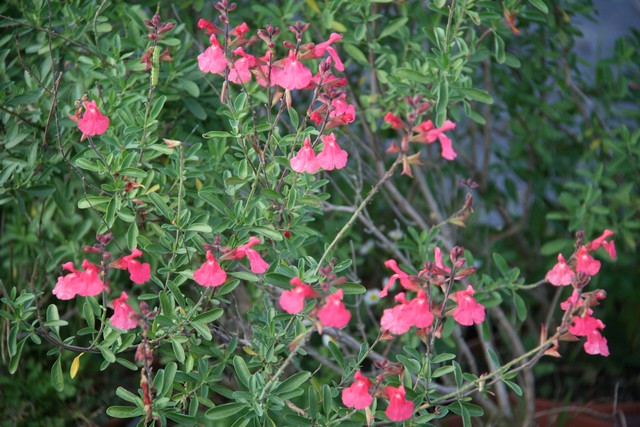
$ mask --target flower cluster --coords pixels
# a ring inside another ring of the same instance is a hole
[[[330,294],[328,289],[332,286],[337,286],[344,283],[344,279],[336,276],[332,271],[333,266],[328,266],[320,269],[320,273],[325,277],[325,281],[320,284],[325,296],[320,306],[316,306],[312,311],[310,315],[317,318],[322,326],[340,329],[345,327],[351,319],[351,312],[347,310],[343,301],[344,295],[343,289],[340,289]],[[300,277],[296,276],[289,281],[293,289],[283,291],[280,296],[279,301],[281,308],[289,314],[296,314],[300,313],[304,310],[305,300],[323,297],[320,293],[308,284],[303,283]]]
[[[342,390],[342,401],[345,406],[353,408],[357,410],[366,409],[373,403],[374,394],[389,400],[385,413],[388,419],[395,422],[400,422],[408,419],[414,414],[414,403],[406,398],[406,389],[401,385],[396,387],[389,385],[381,387],[380,392],[373,394],[371,390],[374,385],[373,381],[366,377],[358,370],[354,376],[354,380],[352,384]],[[380,381],[384,380],[384,374],[378,377]],[[397,371],[397,367],[392,369]],[[379,388],[379,385],[374,388]]]
[[[454,265],[454,269],[443,264],[441,251],[437,246],[435,250],[434,263],[427,263],[424,270],[420,271],[417,276],[412,276],[400,269],[395,260],[387,260],[384,265],[394,271],[379,296],[385,297],[395,282],[399,281],[402,287],[408,291],[416,292],[416,297],[408,301],[405,292],[398,293],[395,297],[395,301],[399,303],[393,307],[384,310],[381,320],[381,329],[397,335],[405,334],[413,327],[426,330],[430,329],[434,321],[434,317],[428,295],[423,286],[437,285],[441,287],[445,293],[456,305],[452,312],[453,319],[461,325],[469,326],[483,322],[485,317],[485,308],[474,299],[475,290],[469,284],[466,289],[451,293],[450,287],[456,281],[461,280],[475,272],[475,268],[464,268],[465,260],[462,256],[462,248],[456,247],[451,251],[450,258]]]
[[[290,166],[295,172],[302,173],[313,173],[320,169],[329,170],[345,168],[347,161],[348,153],[339,146],[333,133],[319,137],[324,143],[322,152],[316,156],[308,137],[304,139],[303,147],[298,152],[290,161]]]
[[[438,140],[441,147],[441,156],[445,159],[450,161],[456,158],[457,154],[453,148],[452,140],[444,133],[456,129],[456,124],[447,119],[440,128],[436,127],[431,120],[427,120],[417,123],[417,119],[430,108],[430,104],[423,101],[420,96],[406,97],[406,102],[413,111],[407,115],[407,121],[403,120],[391,112],[387,112],[383,119],[387,123],[389,123],[391,129],[398,130],[401,132],[401,141],[399,146],[394,140],[386,152],[395,153],[402,153],[406,155],[403,159],[403,169],[402,173],[407,175],[412,176],[410,165],[415,164],[420,164],[419,159],[420,153],[408,155],[410,142],[416,142],[426,144],[430,144]]]
[[[111,253],[106,251],[106,247],[112,239],[112,234],[97,234],[98,243],[93,246],[87,246],[83,248],[86,253],[101,254],[103,261],[103,267],[90,263],[87,259],[83,260],[82,265],[83,271],[76,270],[73,262],[67,262],[61,267],[70,273],[59,277],[52,292],[58,299],[69,300],[77,296],[95,296],[110,291],[103,280],[107,270],[106,261],[111,258]],[[143,255],[142,251],[134,249],[130,255],[126,255],[109,264],[108,267],[124,270],[128,270],[132,282],[142,284],[150,280],[150,264],[141,262],[135,259]],[[126,292],[122,292],[120,297],[110,302],[110,306],[114,309],[114,313],[110,319],[112,326],[124,330],[134,329],[138,323],[135,317],[135,312],[127,302],[128,296]]]
[[[600,236],[586,244],[582,244],[584,234],[581,230],[577,236],[576,250],[567,262],[561,253],[557,256],[558,261],[546,275],[546,281],[555,286],[573,286],[572,295],[561,304],[561,309],[565,311],[565,317],[571,324],[568,329],[568,333],[574,337],[587,337],[583,347],[588,354],[599,354],[603,356],[609,355],[606,338],[603,337],[600,331],[605,327],[604,323],[592,316],[593,312],[592,307],[607,296],[605,292],[600,290],[583,294],[583,288],[587,285],[591,278],[599,272],[601,265],[600,261],[593,258],[592,253],[603,247],[613,261],[617,255],[614,241],[609,239],[615,234],[610,230],[605,230]]]
[[[223,254],[220,258],[221,261],[226,260],[238,260],[246,257],[249,259],[250,269],[253,273],[262,274],[268,270],[269,265],[253,247],[261,243],[260,239],[256,237],[250,237],[247,243],[234,248],[221,248]],[[227,278],[227,273],[222,268],[212,253],[210,245],[206,245],[207,250],[206,257],[207,260],[193,273],[194,279],[199,285],[207,287],[217,287],[223,285]]]

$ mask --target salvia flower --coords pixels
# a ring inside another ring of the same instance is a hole
[[[290,314],[296,314],[301,312],[304,308],[304,300],[311,298],[318,297],[319,295],[312,287],[302,282],[300,278],[296,276],[290,280],[290,284],[294,287],[292,290],[287,290],[283,291],[280,297],[279,302],[284,311]]]
[[[197,58],[199,69],[203,72],[207,73],[220,74],[227,68],[227,59],[224,54],[222,47],[216,37],[213,34],[210,38],[211,45],[203,52]]]
[[[575,336],[585,336],[587,338],[584,344],[584,348],[587,353],[592,355],[599,354],[605,357],[609,355],[609,352],[606,338],[602,336],[599,330],[604,329],[605,326],[602,321],[593,317],[589,314],[583,317],[577,316],[573,318],[573,325],[569,328],[568,332]]]
[[[546,276],[546,280],[550,283],[555,286],[563,286],[570,285],[575,277],[575,273],[573,271],[568,265],[565,260],[562,254],[558,254],[558,261],[556,265],[548,272]]]
[[[290,50],[287,58],[284,59],[282,68],[272,68],[272,81],[276,84],[287,90],[302,89],[306,87],[311,82],[312,74],[310,70],[296,58],[296,53],[294,50]]]
[[[601,265],[600,261],[596,260],[589,254],[586,246],[581,246],[576,254],[576,271],[579,273],[584,273],[590,276],[596,275],[599,271]]]
[[[396,116],[392,113],[391,112],[387,112],[383,119],[385,122],[390,123],[392,129],[404,128],[405,126],[401,119]]]
[[[337,33],[332,33],[327,41],[318,44],[314,46],[312,50],[313,58],[319,58],[323,56],[327,51],[335,64],[336,69],[340,71],[344,71],[344,66],[335,49],[330,45],[337,41],[341,40],[343,36]]]
[[[64,300],[68,300],[73,298],[77,295],[84,296],[94,296],[100,294],[104,289],[104,284],[99,276],[100,268],[85,259],[82,263],[83,271],[76,270],[73,262],[68,262],[63,264],[62,268],[70,273],[64,276],[59,277],[52,293],[59,299]]]
[[[455,129],[456,125],[447,119],[441,128],[436,128],[431,120],[427,120],[416,127],[419,133],[418,141],[430,144],[439,139],[441,146],[441,153],[442,157],[448,160],[454,160],[457,156],[457,155],[453,148],[452,143],[448,136],[445,135],[444,132]]]
[[[127,302],[128,298],[127,293],[123,291],[120,297],[112,301],[109,305],[114,309],[114,313],[110,319],[112,326],[122,330],[129,330],[134,328],[138,325],[137,321],[133,319],[131,315],[135,312]]]
[[[321,152],[317,157],[317,162],[320,167],[326,170],[341,169],[345,167],[348,159],[348,154],[345,150],[341,149],[336,140],[334,133],[327,135],[322,135],[321,138],[324,144],[323,150]]]
[[[240,47],[233,51],[234,55],[240,56],[240,58],[236,60],[230,68],[229,75],[229,81],[239,84],[249,82],[252,76],[250,69],[256,67],[257,63],[255,56],[245,53],[243,48]]]
[[[209,287],[216,287],[222,285],[226,280],[227,274],[220,266],[210,250],[208,250],[206,255],[207,261],[203,263],[201,267],[194,272],[194,279],[199,285]]]
[[[303,146],[294,157],[290,159],[290,165],[293,170],[298,173],[313,173],[317,171],[320,167],[315,153],[311,145],[308,137],[304,139]]]
[[[352,385],[342,390],[342,401],[345,406],[357,409],[364,409],[371,405],[373,401],[373,396],[369,391],[373,384],[371,380],[363,375],[358,370],[354,377],[354,381]]]
[[[85,101],[84,103],[85,111],[82,117],[78,122],[78,126],[82,133],[87,136],[91,136],[100,135],[105,133],[110,123],[109,118],[103,115],[98,108],[95,101]]]
[[[351,318],[351,313],[346,308],[343,302],[343,290],[339,289],[338,291],[326,298],[326,304],[318,311],[318,318],[323,325],[327,327],[342,328],[346,326]]]
[[[470,326],[474,324],[478,324],[483,322],[485,318],[485,307],[478,303],[473,296],[475,292],[472,286],[468,285],[467,289],[456,292],[451,296],[453,300],[459,304],[454,310],[453,313],[454,320],[460,324],[466,326]]]
[[[222,259],[240,259],[247,257],[250,263],[250,268],[253,273],[260,274],[266,272],[269,267],[269,264],[263,260],[259,253],[251,247],[261,243],[260,239],[256,237],[250,237],[247,244],[239,246],[223,256]]]
[[[134,258],[142,256],[143,252],[138,249],[133,249],[131,255],[124,256],[111,264],[111,267],[124,270],[128,270],[132,281],[137,284],[142,284],[150,279],[150,264],[146,263],[143,264]]]
[[[398,266],[396,261],[392,259],[385,261],[384,265],[389,268],[395,272],[390,278],[380,293],[380,297],[384,298],[388,293],[388,291],[395,282],[396,280],[400,280],[401,285],[407,290],[412,290],[416,291],[420,290],[420,287],[416,285],[411,277],[405,272],[401,270]]]
[[[397,387],[389,386],[385,387],[384,391],[389,400],[389,404],[385,412],[386,416],[391,420],[397,422],[403,421],[409,419],[413,414],[414,410],[414,406],[413,402],[406,399],[406,393],[404,388],[402,385]]]

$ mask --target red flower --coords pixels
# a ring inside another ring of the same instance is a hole
[[[402,292],[395,296],[395,300],[401,303],[392,308],[384,310],[381,320],[381,328],[394,334],[398,335],[406,333],[413,326],[419,329],[429,328],[432,325],[434,317],[430,310],[429,304],[424,291],[420,290],[415,298],[411,302],[407,301],[404,293]]]
[[[94,296],[100,294],[104,289],[104,284],[99,276],[100,270],[98,266],[90,263],[85,259],[82,264],[83,271],[76,270],[73,262],[67,262],[61,267],[71,273],[64,276],[60,276],[57,281],[56,285],[52,292],[58,299],[65,300],[73,299],[76,295],[85,296]]]
[[[341,169],[345,167],[348,159],[348,153],[344,150],[340,148],[336,140],[334,133],[327,135],[322,135],[321,138],[324,144],[323,150],[317,157],[317,162],[320,167],[326,170]]]
[[[326,298],[326,304],[318,311],[318,318],[323,325],[327,327],[342,328],[346,326],[351,318],[351,313],[346,309],[342,300],[343,298],[343,290],[339,289],[338,291]]]
[[[458,156],[453,149],[451,140],[443,133],[447,131],[455,129],[456,125],[447,119],[441,128],[435,128],[431,120],[428,120],[418,125],[417,129],[420,135],[418,141],[430,144],[439,139],[441,146],[441,153],[442,157],[448,160],[453,160]]]
[[[373,401],[373,397],[369,390],[373,384],[370,379],[361,374],[359,370],[355,374],[353,384],[342,391],[342,401],[345,406],[354,408],[355,409],[366,409]]]
[[[122,292],[121,296],[112,301],[109,305],[114,309],[114,313],[110,318],[112,326],[122,330],[129,330],[138,326],[138,322],[132,319],[131,314],[135,312],[126,301],[128,300],[128,296],[126,292]]]
[[[109,126],[109,118],[103,115],[97,107],[95,101],[85,101],[84,103],[85,111],[83,117],[78,122],[78,126],[84,135],[91,136],[104,134]]]
[[[292,290],[286,290],[282,292],[279,301],[281,306],[286,313],[295,314],[300,313],[304,308],[304,300],[309,298],[318,297],[319,295],[315,290],[308,285],[301,282],[300,278],[296,276],[290,280],[290,284],[294,287]]]
[[[283,65],[282,69],[278,68],[273,68],[271,74],[271,81],[287,90],[301,89],[305,88],[310,82],[312,78],[312,74],[310,70],[301,63],[296,57],[296,52],[290,49],[288,57],[283,60]]]
[[[252,246],[262,243],[260,239],[256,237],[250,237],[247,244],[239,246],[223,256],[222,259],[241,259],[246,256],[249,259],[251,271],[254,273],[260,274],[266,272],[270,265],[264,261],[260,255]]]
[[[467,288],[468,289],[456,292],[452,295],[452,299],[458,303],[458,305],[453,313],[454,320],[462,325],[469,326],[483,322],[485,318],[485,307],[479,304],[472,296],[476,293],[470,284]]]
[[[584,344],[585,351],[589,354],[599,354],[605,357],[609,355],[609,352],[606,339],[601,334],[599,330],[604,329],[605,326],[602,321],[593,317],[589,313],[583,317],[576,316],[573,320],[573,325],[569,328],[568,332],[573,335],[578,336],[586,336],[587,338]]]
[[[355,120],[355,106],[347,103],[345,100],[346,94],[343,93],[340,97],[336,98],[331,101],[331,105],[333,109],[328,116],[333,119],[335,119],[331,121],[334,122],[334,127],[339,125],[351,123]]]
[[[389,400],[389,404],[385,412],[386,415],[390,420],[398,422],[409,419],[413,415],[414,407],[413,402],[406,399],[406,393],[403,386],[394,387],[392,386],[388,386],[383,389]]]
[[[221,285],[225,282],[227,275],[225,271],[220,266],[211,252],[208,250],[206,255],[207,261],[198,269],[194,273],[194,279],[199,285],[216,287]]]
[[[577,263],[576,267],[576,271],[587,274],[591,276],[596,275],[599,271],[601,265],[600,261],[595,260],[588,252],[587,246],[581,246],[578,251],[576,255]]]
[[[150,279],[150,264],[147,263],[141,264],[136,258],[143,255],[143,252],[137,249],[133,249],[131,255],[124,256],[110,265],[111,267],[124,270],[124,268],[128,270],[132,281],[137,284],[142,284]]]
[[[593,240],[586,245],[587,251],[591,252],[595,251],[601,247],[599,246],[603,246],[608,253],[611,259],[615,259],[617,255],[614,240],[608,241],[605,240],[614,235],[613,231],[605,229],[601,236]]]
[[[315,45],[312,51],[314,58],[319,58],[323,56],[327,51],[335,63],[335,67],[340,71],[344,71],[344,66],[335,49],[329,45],[343,38],[343,36],[337,33],[332,33],[327,41]]]
[[[399,279],[401,284],[405,289],[417,291],[420,290],[420,287],[416,285],[409,275],[403,271],[399,268],[396,261],[392,259],[385,261],[384,265],[388,268],[392,269],[396,274],[392,275],[387,283],[383,289],[380,293],[380,297],[385,297],[388,293],[389,288]]]
[[[245,53],[242,47],[240,47],[233,51],[234,55],[242,56],[241,58],[236,60],[230,68],[229,75],[229,81],[239,84],[248,82],[251,78],[251,73],[250,69],[256,67],[257,63],[255,56]]]
[[[317,171],[320,166],[318,162],[314,151],[311,146],[309,138],[304,138],[303,146],[294,157],[290,159],[290,165],[293,170],[298,173],[313,173]]]
[[[570,285],[575,277],[575,273],[571,269],[566,262],[562,254],[558,254],[558,261],[556,265],[548,272],[546,276],[546,280],[550,283],[555,286],[563,286]]]
[[[234,28],[231,32],[231,34],[236,36],[239,37],[243,37],[249,30],[248,26],[244,21],[243,23]]]
[[[203,72],[208,73],[221,74],[227,68],[227,60],[220,44],[214,34],[210,38],[211,45],[202,53],[197,57],[199,69]]]
[[[391,129],[393,129],[404,128],[405,126],[401,119],[396,116],[390,112],[387,112],[383,120],[391,125]]]

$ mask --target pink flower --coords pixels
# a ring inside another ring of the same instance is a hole
[[[290,280],[290,283],[295,289],[283,291],[279,299],[280,305],[286,313],[295,314],[300,313],[304,308],[304,300],[309,298],[318,297],[319,295],[315,290],[308,285],[301,282],[300,278],[296,276]]]
[[[598,330],[594,330],[588,335],[583,347],[588,354],[596,355],[599,354],[605,357],[609,356],[609,351],[606,338],[602,336]]]
[[[548,272],[546,276],[546,280],[550,283],[555,286],[563,286],[570,285],[575,277],[575,273],[571,269],[566,262],[562,254],[558,254],[558,261],[552,269]]]
[[[150,279],[150,264],[146,263],[142,264],[137,260],[133,259],[143,255],[143,252],[137,249],[133,249],[131,255],[124,256],[110,264],[111,267],[124,270],[127,269],[130,275],[130,280],[137,284],[142,284]]]
[[[405,127],[404,126],[404,124],[401,119],[400,119],[396,116],[390,112],[387,112],[383,120],[391,125],[391,129],[396,129]]]
[[[221,33],[221,30],[210,22],[202,18],[198,21],[197,26],[199,29],[203,29],[205,30],[205,34],[210,35],[216,33]]]
[[[206,255],[207,261],[199,268],[194,273],[194,279],[198,285],[216,287],[222,285],[225,281],[227,277],[226,273],[220,266],[212,253],[208,250]]]
[[[128,296],[126,292],[122,292],[120,297],[112,301],[109,305],[114,309],[114,313],[110,318],[112,326],[122,330],[129,330],[137,327],[139,323],[131,318],[131,314],[135,312],[127,302]]]
[[[201,71],[207,73],[220,74],[227,68],[227,60],[220,44],[214,34],[210,38],[211,45],[202,53],[197,58],[199,67]]]
[[[336,98],[331,101],[331,105],[333,108],[328,116],[334,120],[335,123],[334,126],[351,123],[355,120],[355,106],[347,103],[345,100],[346,94],[343,93],[340,97]]]
[[[250,237],[247,244],[239,246],[223,256],[222,259],[241,259],[246,256],[249,260],[250,264],[250,268],[253,273],[260,274],[266,272],[270,265],[264,261],[260,255],[252,246],[262,243],[260,239],[256,237]]]
[[[462,325],[469,326],[483,322],[485,318],[485,307],[478,303],[473,296],[475,292],[471,285],[467,285],[469,286],[464,290],[456,292],[452,295],[452,299],[459,304],[453,312],[453,316],[455,321]]]
[[[274,83],[288,90],[301,89],[305,88],[310,82],[312,78],[312,72],[306,67],[296,58],[296,54],[294,50],[290,50],[288,57],[283,60],[283,65],[282,69],[277,68],[273,68],[271,79]]]
[[[348,154],[346,151],[340,148],[336,140],[334,133],[327,135],[322,135],[321,138],[324,144],[323,150],[321,152],[317,157],[317,162],[320,167],[326,170],[341,169],[345,167],[347,162]]]
[[[596,275],[599,271],[601,265],[600,261],[595,260],[589,253],[586,246],[581,246],[576,254],[577,263],[576,267],[576,271],[587,274],[591,276]]]
[[[417,295],[410,303],[410,310],[412,314],[413,322],[413,326],[419,329],[429,328],[433,324],[434,317],[430,310],[429,303],[425,291],[420,290]]]
[[[609,355],[609,352],[606,339],[601,334],[599,330],[604,329],[605,326],[602,321],[593,317],[589,313],[583,317],[576,316],[573,320],[573,325],[569,328],[568,332],[573,335],[578,336],[586,336],[587,338],[584,344],[585,351],[589,354],[599,354],[605,357]]]
[[[576,290],[574,289],[571,296],[566,300],[560,304],[561,309],[565,311],[569,309],[571,306],[571,308],[575,308],[583,304],[582,303],[582,302],[579,297],[580,297],[580,293]]]
[[[332,33],[327,41],[315,45],[312,51],[315,58],[319,58],[323,56],[327,51],[335,63],[335,67],[340,71],[344,71],[344,66],[335,49],[329,45],[335,42],[342,39],[344,37],[341,35],[336,33]]]
[[[362,375],[360,371],[356,371],[353,384],[342,391],[342,401],[345,406],[354,408],[355,409],[364,409],[373,403],[373,397],[369,390],[373,384],[370,379]]]
[[[591,252],[595,251],[601,247],[599,246],[603,246],[608,253],[611,259],[615,259],[617,255],[614,240],[608,241],[605,240],[614,235],[613,231],[605,229],[601,236],[593,240],[586,245],[587,251]]]
[[[318,311],[318,318],[323,325],[327,327],[342,328],[346,326],[351,318],[351,313],[346,309],[342,300],[343,298],[343,290],[339,289],[338,291],[326,298],[326,304]]]
[[[234,28],[230,33],[238,37],[243,37],[249,30],[248,26],[244,21],[243,23]]]
[[[394,387],[392,386],[388,386],[383,389],[389,400],[389,404],[385,412],[386,416],[391,420],[397,422],[403,421],[409,419],[413,415],[414,407],[413,402],[407,400],[405,390],[403,386]]]
[[[396,274],[392,275],[383,289],[380,293],[380,298],[385,297],[388,293],[389,288],[399,279],[401,284],[405,289],[417,291],[421,288],[415,284],[408,274],[401,270],[398,266],[396,261],[392,259],[385,261],[384,265],[388,268],[392,269]]]
[[[230,68],[229,75],[229,81],[239,84],[248,82],[251,78],[251,73],[250,69],[256,67],[257,63],[256,58],[252,55],[245,53],[242,47],[240,47],[233,51],[234,54],[242,57],[236,60]]]
[[[58,299],[65,300],[73,299],[76,295],[85,296],[94,296],[100,294],[104,289],[104,284],[99,276],[100,268],[95,265],[90,263],[85,259],[82,264],[83,271],[76,270],[73,262],[67,262],[61,267],[71,273],[64,276],[60,276],[57,281],[56,285],[52,292]]]
[[[417,129],[420,135],[418,140],[429,144],[434,142],[436,139],[440,141],[441,147],[441,153],[442,157],[448,160],[454,160],[457,156],[456,152],[453,149],[451,140],[443,133],[447,131],[455,129],[456,125],[447,119],[441,128],[435,128],[431,120],[428,120],[418,125]]]
[[[606,250],[612,260],[616,260],[617,254],[615,244],[613,240],[609,242],[606,242],[606,241],[602,243],[603,248]]]
[[[311,146],[309,138],[308,137],[304,139],[303,146],[294,157],[290,159],[290,165],[293,170],[298,173],[313,173],[317,171],[320,167],[313,149]]]
[[[84,103],[85,111],[83,117],[78,122],[78,126],[84,135],[91,136],[104,134],[106,131],[110,123],[109,118],[103,115],[98,108],[95,101],[85,101]]]
[[[385,309],[381,321],[381,328],[394,334],[399,335],[406,333],[413,326],[422,329],[430,327],[433,323],[434,317],[430,310],[429,304],[424,291],[420,290],[415,298],[411,302],[407,301],[403,292],[397,294],[395,299],[399,304],[390,309]]]

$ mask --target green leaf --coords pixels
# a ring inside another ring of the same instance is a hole
[[[353,44],[345,43],[343,46],[348,55],[354,59],[357,62],[363,65],[367,65],[368,63],[367,59],[363,52]]]
[[[482,103],[491,105],[494,101],[492,97],[489,93],[484,90],[473,88],[465,88],[460,90],[466,98],[477,101]]]
[[[104,196],[88,196],[79,200],[77,205],[79,209],[86,209],[90,208],[110,202],[111,198]]]
[[[520,321],[524,321],[526,318],[527,314],[527,310],[526,305],[523,298],[515,292],[513,296],[517,316]]]
[[[495,51],[496,61],[500,64],[504,63],[506,59],[505,52],[505,44],[503,39],[496,33],[494,33],[494,45]]]
[[[447,353],[443,353],[433,357],[431,363],[437,364],[435,363],[441,363],[447,361],[452,360],[456,358],[456,354]]]
[[[137,247],[137,240],[139,233],[139,231],[137,225],[135,221],[133,221],[130,225],[127,231],[126,237],[128,249],[132,250]]]
[[[262,226],[254,226],[256,227],[252,227],[252,231],[256,233],[260,234],[270,239],[275,241],[279,241],[283,240],[283,237],[281,232],[275,230],[275,229]]]
[[[139,416],[144,415],[144,409],[139,407],[119,406],[112,406],[106,409],[106,413],[110,416],[116,418],[131,418]]]
[[[395,68],[394,75],[401,78],[411,81],[428,84],[433,82],[426,75],[419,72],[410,68],[403,67],[399,68]]]
[[[197,195],[204,201],[213,207],[222,214],[226,215],[227,208],[226,205],[211,192],[202,190]]]
[[[183,363],[185,359],[185,355],[184,350],[182,346],[176,339],[172,338],[173,339],[170,339],[174,354],[176,356],[176,360],[177,360],[181,363]]]
[[[64,383],[62,370],[61,363],[61,355],[59,355],[56,361],[53,365],[51,371],[51,377],[52,383],[56,391],[62,392],[64,388]]]
[[[238,271],[236,272],[229,272],[229,275],[237,278],[244,281],[251,282],[258,282],[260,278],[256,275],[252,273],[243,271]]]
[[[273,389],[273,392],[283,399],[287,399],[295,396],[284,397],[283,395],[288,393],[294,391],[302,393],[302,389],[300,388],[311,376],[310,372],[303,371],[295,374],[291,376],[285,380],[283,382]]]
[[[222,316],[224,312],[223,308],[215,308],[215,309],[208,311],[197,316],[191,322],[203,323],[207,324],[213,322]]]
[[[454,366],[449,365],[447,366],[439,367],[432,373],[431,377],[433,378],[437,378],[451,373],[455,370]]]
[[[504,278],[508,275],[509,268],[504,258],[498,253],[494,253],[493,256],[494,261],[498,269]]]
[[[549,12],[548,6],[545,4],[543,0],[529,0],[530,5],[531,4],[545,14],[548,14]]]
[[[403,16],[404,17],[399,17],[392,20],[385,26],[378,39],[381,39],[394,33],[404,27],[408,21],[408,18]]]
[[[235,375],[239,382],[243,384],[244,386],[248,388],[250,375],[251,375],[249,370],[244,360],[241,356],[236,355],[233,360],[233,363]]]
[[[171,210],[168,208],[163,199],[159,194],[154,192],[146,194],[152,202],[158,209],[163,216],[169,220],[173,219],[174,216]]]
[[[191,224],[186,230],[186,231],[203,233],[211,233],[212,231],[212,227],[207,224],[202,223],[199,223],[195,224]]]
[[[98,346],[99,350],[105,360],[109,363],[114,363],[116,359],[115,355],[111,350]]]
[[[517,396],[522,396],[523,394],[523,392],[521,388],[517,383],[510,381],[504,380],[503,382],[516,393]]]
[[[177,370],[177,365],[174,361],[167,364],[164,370],[164,380],[162,389],[160,392],[159,396],[164,397],[170,397],[170,394],[173,388],[173,384],[174,380]]]
[[[363,286],[359,284],[347,282],[340,286],[338,287],[343,290],[344,295],[354,295],[366,293],[367,289]]]
[[[436,106],[436,127],[442,127],[447,118],[447,109],[448,105],[449,93],[448,82],[445,76],[440,82],[438,92],[438,98]]]
[[[234,136],[230,133],[226,131],[210,131],[202,135],[204,139],[219,138],[226,138]]]
[[[152,120],[156,118],[160,113],[167,99],[166,95],[161,95],[154,103],[150,111],[150,119]]]
[[[141,400],[139,396],[134,394],[122,387],[118,387],[116,391],[116,395],[128,402],[133,403],[141,402]]]
[[[206,418],[212,420],[224,420],[228,418],[249,407],[246,403],[227,403],[229,404],[220,405],[210,409],[205,413]]]

